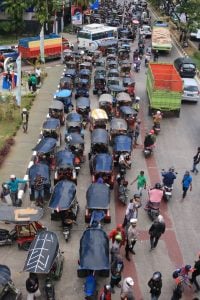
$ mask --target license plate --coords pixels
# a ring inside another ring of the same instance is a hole
[[[192,94],[187,94],[187,96],[191,97],[195,96]]]

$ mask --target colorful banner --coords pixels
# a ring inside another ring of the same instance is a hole
[[[16,98],[18,107],[19,106],[21,106],[21,53],[16,60],[17,68],[17,93]]]
[[[82,12],[82,8],[79,6],[72,5],[71,8],[71,14],[72,24],[75,25],[82,25],[82,20],[83,16]]]

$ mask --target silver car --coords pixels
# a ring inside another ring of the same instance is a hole
[[[199,87],[197,81],[193,78],[183,78],[183,88],[182,101],[186,101],[197,102],[200,100],[200,94]]]

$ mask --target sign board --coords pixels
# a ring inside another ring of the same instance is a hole
[[[75,25],[82,25],[82,20],[83,16],[82,12],[82,8],[79,6],[72,5],[71,8],[71,14],[72,24]]]

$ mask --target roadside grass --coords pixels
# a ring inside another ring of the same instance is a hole
[[[200,71],[200,51],[196,51],[196,53],[195,51],[191,57],[197,65],[197,66]]]

